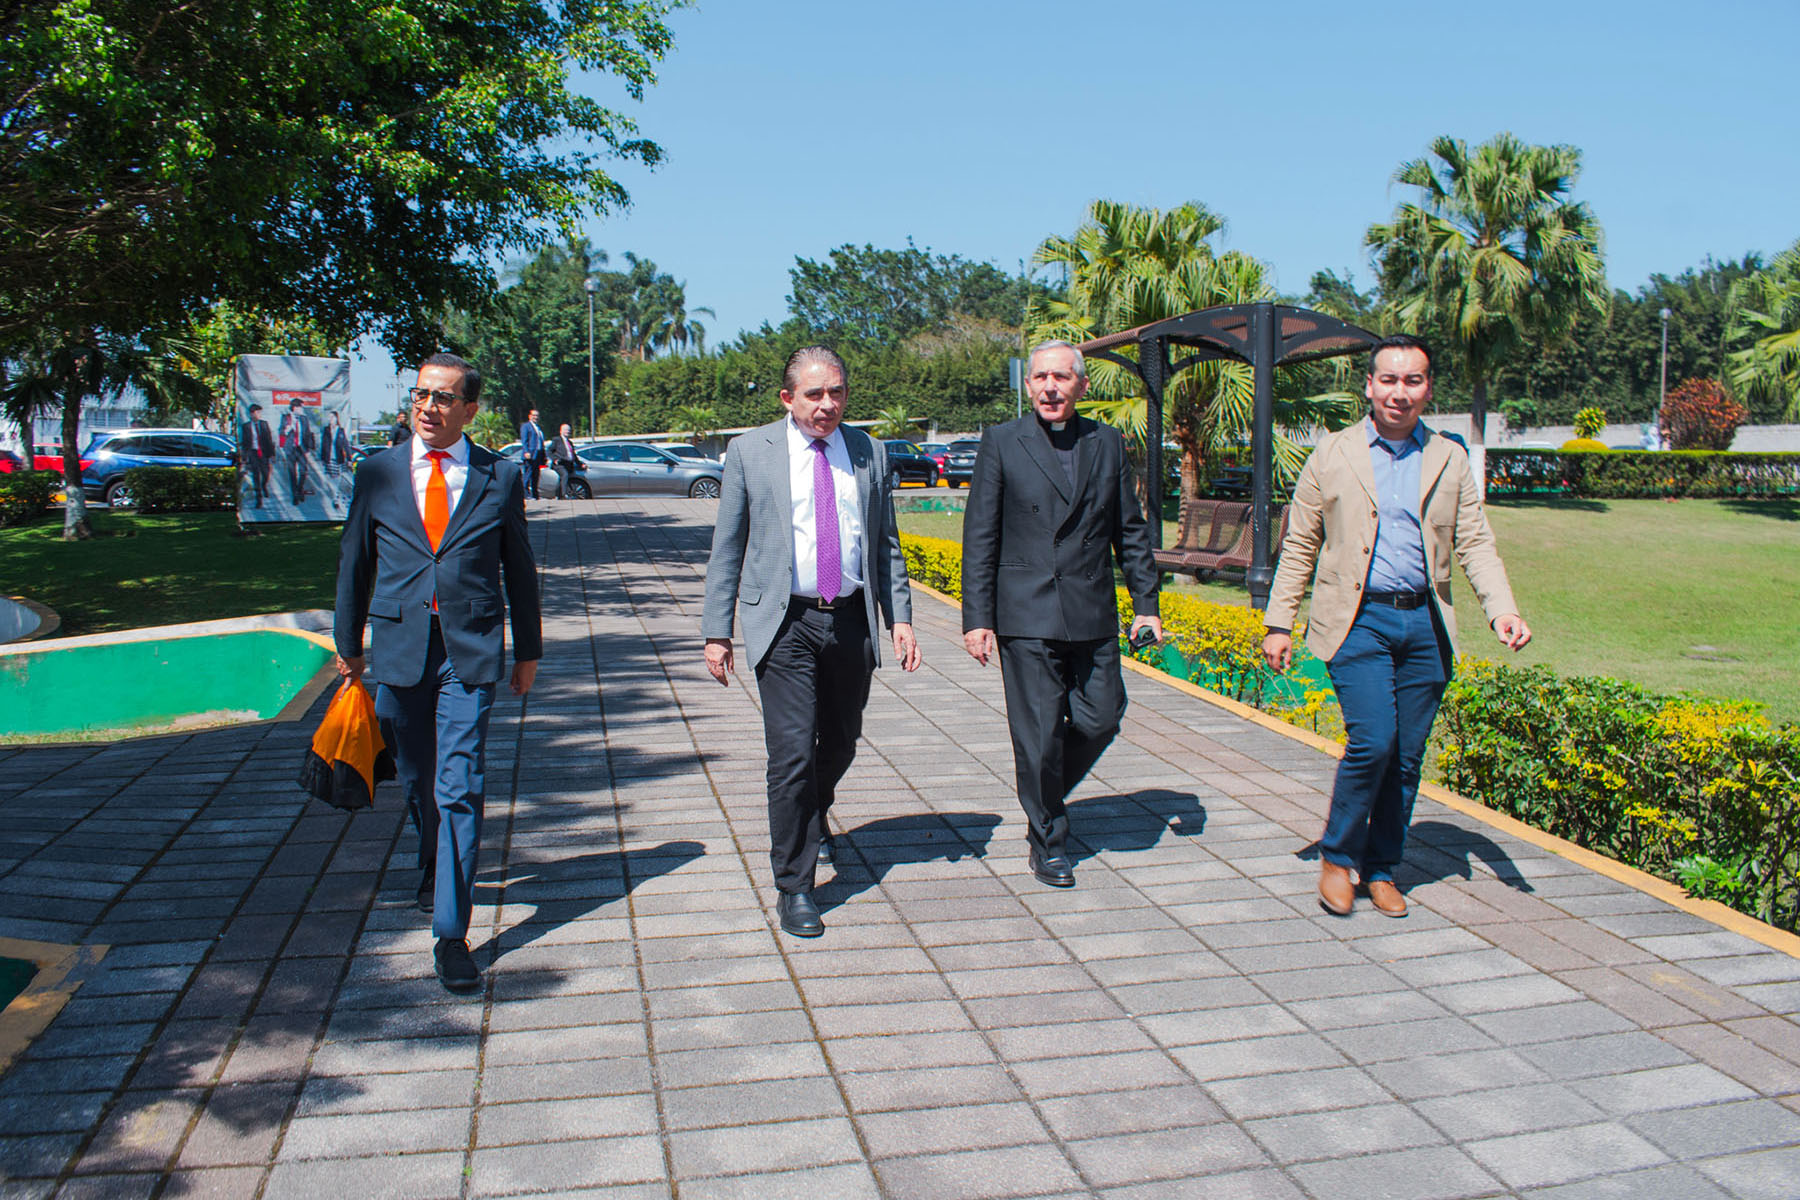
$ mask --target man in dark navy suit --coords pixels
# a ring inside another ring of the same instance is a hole
[[[414,435],[391,450],[365,459],[358,470],[340,552],[335,629],[339,673],[353,681],[364,675],[363,629],[372,624],[370,677],[376,684],[376,708],[420,837],[420,907],[433,913],[435,971],[446,988],[458,992],[478,989],[481,975],[466,944],[483,817],[485,739],[496,688],[504,673],[504,620],[510,609],[514,647],[511,689],[522,696],[531,688],[543,650],[537,580],[527,536],[520,465],[475,446],[462,432],[478,411],[481,377],[472,365],[449,353],[427,358],[411,393]]]

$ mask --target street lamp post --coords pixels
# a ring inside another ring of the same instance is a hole
[[[594,353],[594,297],[597,290],[597,282],[591,278],[584,280],[584,288],[587,298],[588,322],[589,408],[589,424],[587,428],[587,435],[592,438],[595,434],[595,376]]]
[[[1666,398],[1668,322],[1673,312],[1667,307],[1662,307],[1659,314],[1661,323],[1661,357],[1659,391],[1659,402],[1656,419],[1657,427],[1658,445],[1661,445],[1661,417]]]

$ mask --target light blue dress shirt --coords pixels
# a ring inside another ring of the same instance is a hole
[[[1378,528],[1365,589],[1380,592],[1422,592],[1428,587],[1420,518],[1423,426],[1417,423],[1407,438],[1393,442],[1379,435],[1372,420],[1365,418],[1364,425],[1368,440],[1379,511]]]

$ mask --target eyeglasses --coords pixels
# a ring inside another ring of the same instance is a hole
[[[415,387],[409,393],[412,404],[417,407],[429,407],[441,410],[446,410],[457,404],[465,402],[463,398],[449,391],[436,391]]]

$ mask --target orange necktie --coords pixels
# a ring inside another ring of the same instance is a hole
[[[425,530],[430,546],[434,552],[438,549],[448,524],[450,514],[449,491],[442,463],[449,455],[447,451],[434,450],[427,453],[433,467],[425,492],[424,521]]]

